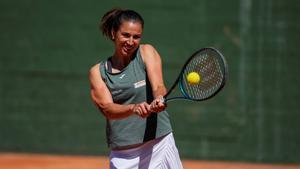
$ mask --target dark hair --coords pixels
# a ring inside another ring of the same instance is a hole
[[[144,25],[144,21],[140,14],[132,10],[116,8],[115,8],[113,9],[112,9],[106,13],[104,15],[101,20],[100,27],[101,32],[102,30],[103,35],[107,36],[108,38],[112,39],[112,35],[111,32],[114,31],[116,31],[115,32],[119,30],[119,28],[123,21],[128,21],[139,22],[142,26],[143,29]]]

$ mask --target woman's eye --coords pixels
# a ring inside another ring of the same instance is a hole
[[[131,36],[127,33],[123,33],[123,36],[127,38]]]
[[[138,39],[142,38],[138,35],[133,36],[134,39]]]

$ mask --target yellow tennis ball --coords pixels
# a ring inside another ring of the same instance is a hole
[[[194,85],[199,83],[201,79],[199,74],[196,72],[190,72],[187,76],[187,80],[189,83]]]

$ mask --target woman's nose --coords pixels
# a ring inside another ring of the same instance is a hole
[[[133,38],[131,38],[133,37],[129,38],[127,42],[129,45],[133,45]]]

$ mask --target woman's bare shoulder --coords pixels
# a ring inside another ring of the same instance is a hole
[[[93,65],[89,70],[89,77],[92,78],[96,76],[99,76],[100,74],[100,63]]]
[[[140,44],[140,49],[143,51],[151,51],[155,50],[154,46],[150,44],[142,44],[141,46]]]

